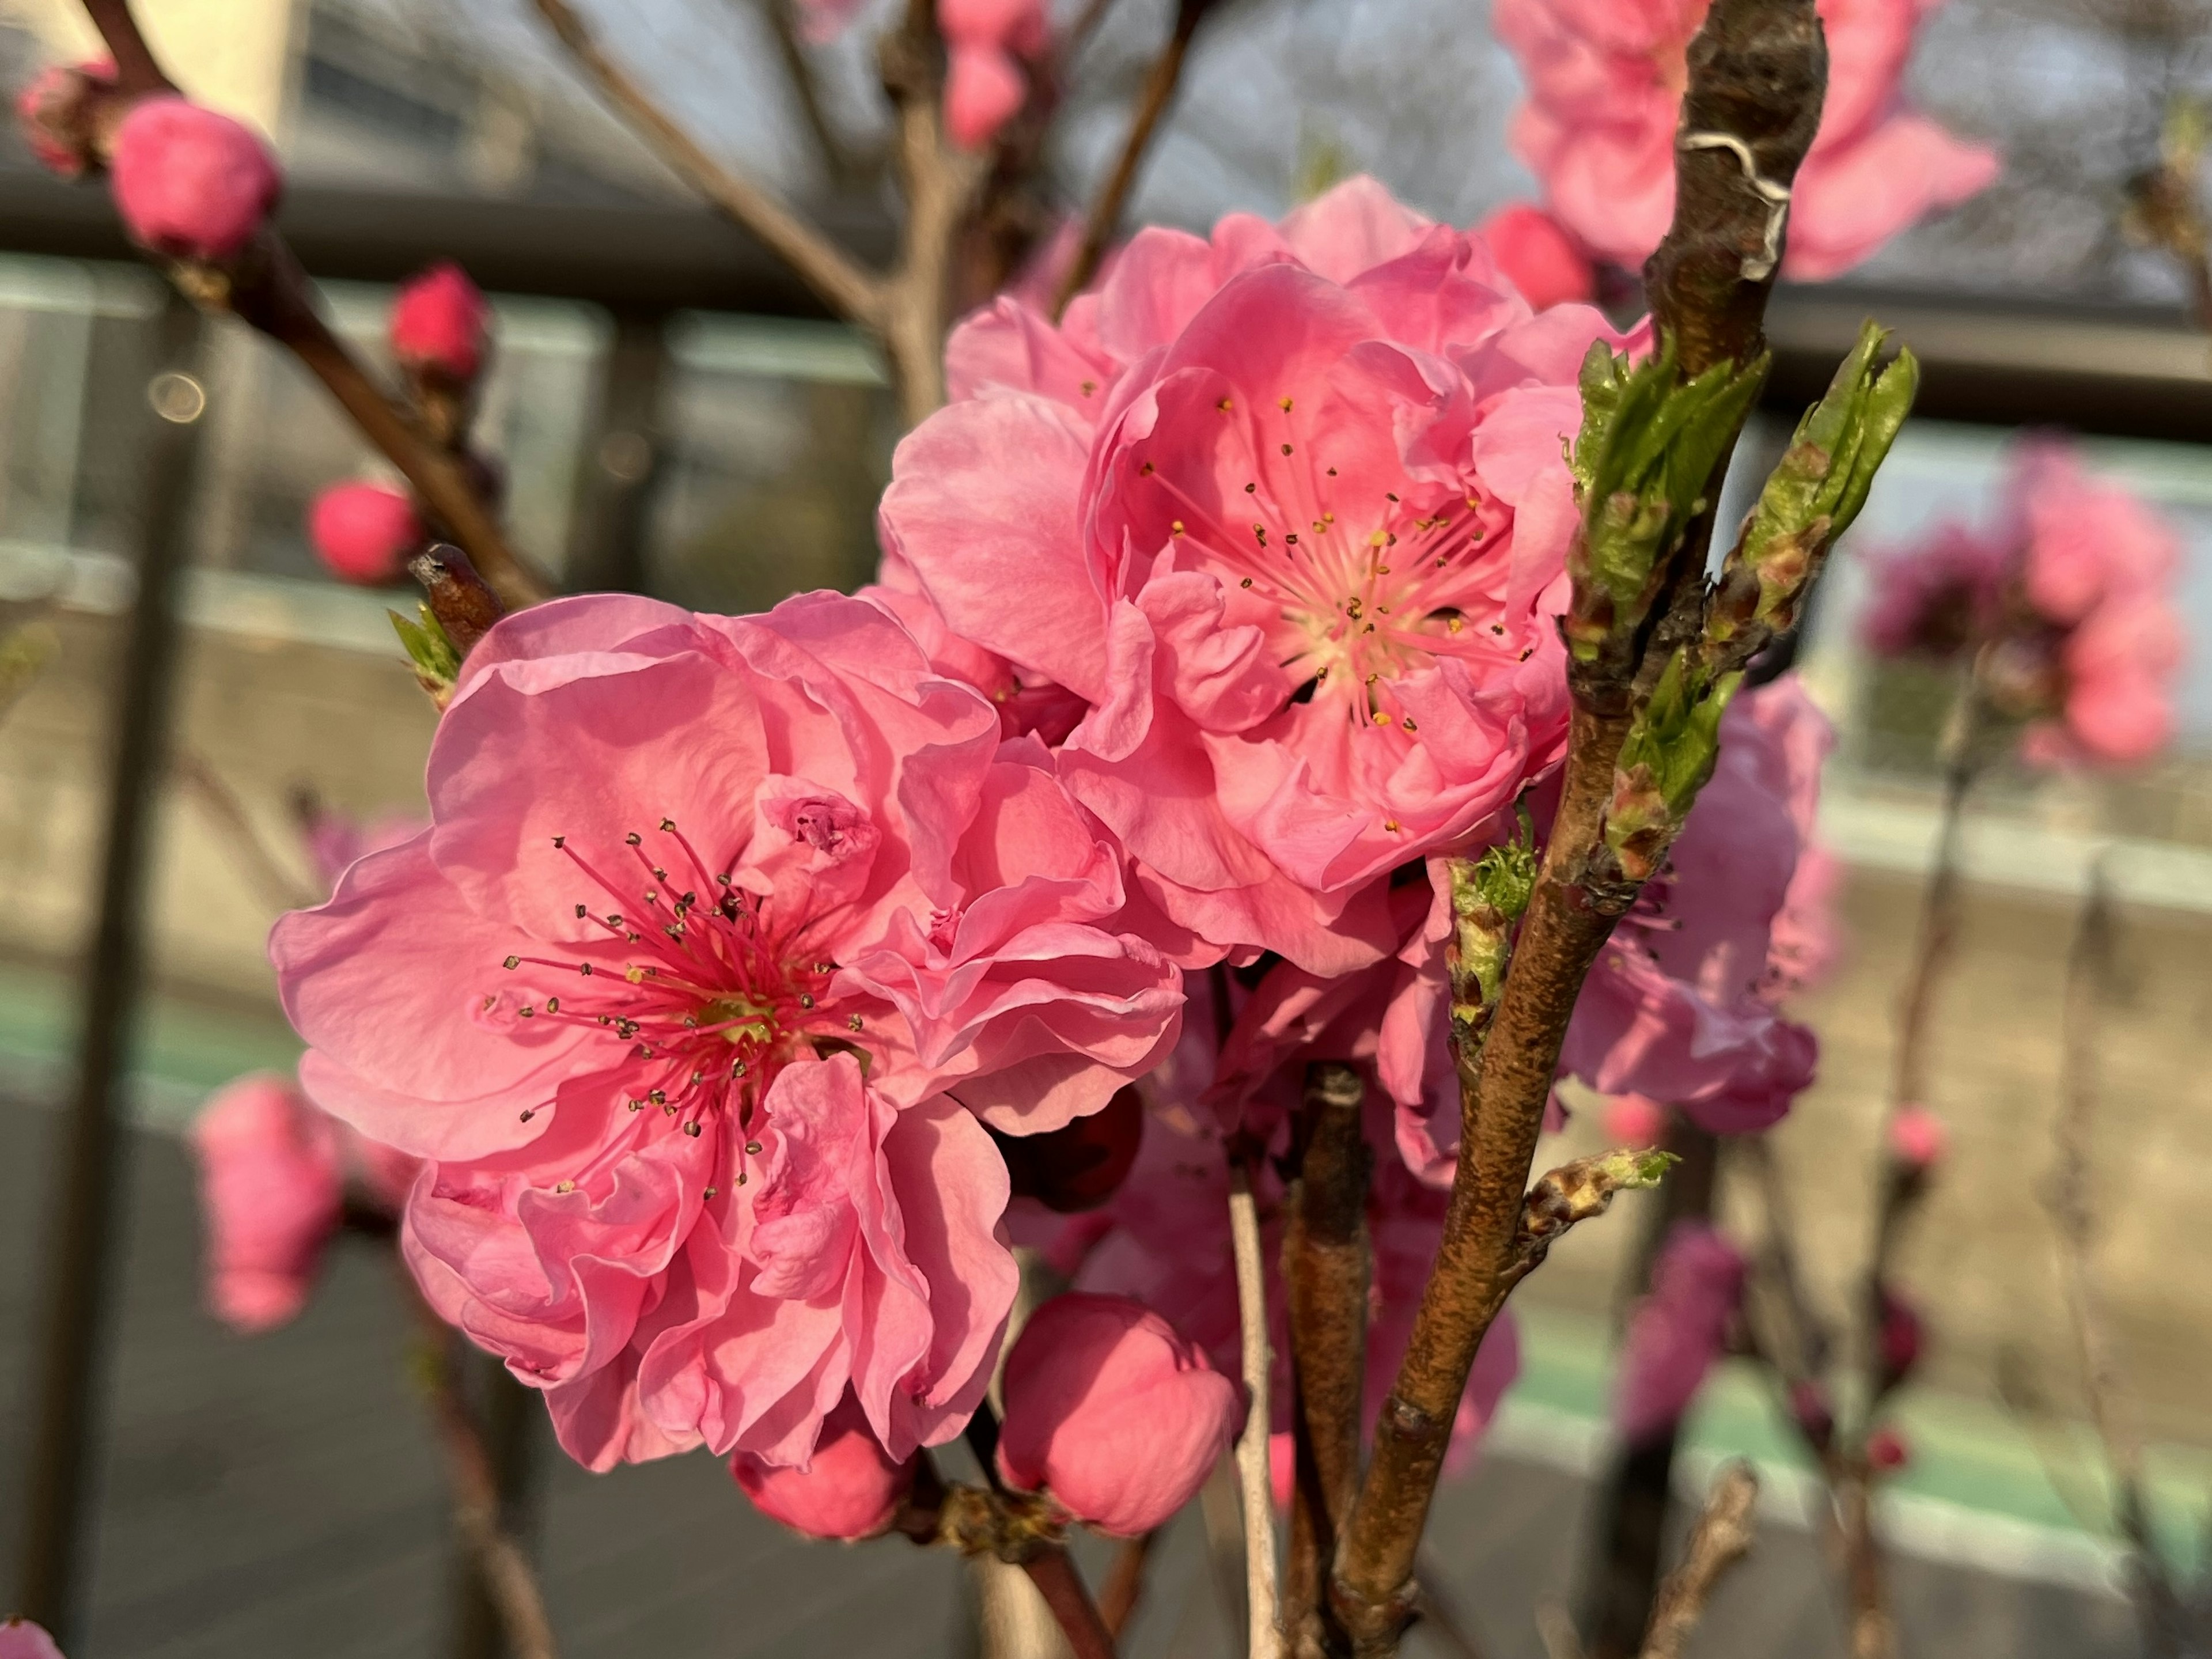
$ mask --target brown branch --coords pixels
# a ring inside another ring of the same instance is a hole
[[[514,1659],[557,1659],[558,1650],[533,1567],[503,1522],[495,1467],[460,1393],[449,1354],[454,1334],[422,1297],[402,1267],[404,1290],[415,1308],[420,1330],[420,1376],[446,1466],[457,1532],[477,1566],[483,1587],[496,1613]]]
[[[1625,676],[1571,676],[1574,708],[1560,804],[1494,1016],[1474,1067],[1462,1048],[1461,1149],[1443,1236],[1398,1377],[1376,1427],[1374,1453],[1339,1555],[1332,1601],[1362,1655],[1391,1654],[1411,1605],[1410,1577],[1452,1419],[1481,1340],[1510,1288],[1528,1176],[1568,1021],[1589,969],[1641,884],[1601,865],[1601,834],[1619,756],[1657,667],[1632,653]],[[1675,222],[1646,270],[1654,313],[1686,376],[1726,362],[1747,368],[1763,352],[1761,320],[1779,253],[1781,224],[1771,193],[1787,191],[1818,125],[1826,52],[1812,0],[1717,0],[1691,46],[1677,159]],[[1653,643],[1662,643],[1676,611],[1700,607],[1711,508],[1692,514]],[[1719,448],[1714,470],[1724,466],[1733,438]]]
[[[1062,277],[1054,297],[1053,314],[1057,320],[1071,301],[1094,276],[1118,225],[1159,123],[1174,98],[1196,28],[1215,0],[1179,0],[1170,34],[1148,74],[1117,158],[1086,215],[1083,234],[1074,259]]]
[[[1748,1463],[1737,1462],[1724,1469],[1716,1481],[1686,1549],[1684,1561],[1662,1585],[1640,1659],[1679,1659],[1690,1634],[1696,1626],[1720,1577],[1748,1551],[1754,1539],[1751,1519],[1758,1492],[1758,1480]]]
[[[1020,1563],[1061,1628],[1075,1659],[1115,1659],[1115,1639],[1103,1621],[1065,1548],[1055,1546],[1036,1549]]]
[[[971,1554],[987,1551],[1024,1571],[1046,1602],[1076,1659],[1115,1659],[1115,1640],[1059,1537],[1066,1518],[1046,1497],[1010,1490],[999,1470],[996,1452],[1000,1428],[994,1408],[987,1401],[976,1409],[963,1433],[989,1483],[988,1489],[945,1485],[933,1472],[929,1482],[935,1501],[927,1513],[902,1516],[896,1525],[918,1542],[945,1542]]]
[[[1242,1376],[1249,1397],[1246,1423],[1234,1449],[1243,1516],[1247,1620],[1247,1651],[1250,1659],[1276,1659],[1282,1650],[1277,1610],[1277,1573],[1269,1449],[1271,1357],[1266,1305],[1265,1265],[1249,1172],[1241,1157],[1231,1154],[1229,1205],[1239,1310]]]
[[[814,68],[798,36],[793,0],[761,0],[761,8],[770,31],[788,83],[833,184],[847,184],[859,179],[863,171],[829,118]]]
[[[317,896],[292,873],[264,839],[239,796],[204,755],[187,746],[180,748],[172,763],[179,782],[195,796],[224,836],[226,842],[250,882],[270,908],[280,912],[307,908],[318,902]]]
[[[2096,1221],[2092,1189],[2094,1119],[2098,1105],[2097,1059],[2103,1009],[2111,980],[2113,921],[2102,860],[2094,866],[2076,934],[2069,955],[2063,1015],[2062,1104],[2053,1128],[2057,1158],[2047,1198],[2057,1235],[2069,1315],[2091,1415],[2112,1480],[2114,1522],[2128,1548],[2131,1588],[2146,1652],[2153,1659],[2178,1659],[2189,1645],[2183,1601],[2151,1535],[2142,1441],[2110,1323],[2094,1259]]]
[[[1371,1269],[1364,1209],[1372,1159],[1361,1128],[1364,1083],[1352,1066],[1326,1060],[1307,1066],[1296,1173],[1286,1194],[1281,1253],[1291,1353],[1292,1425],[1296,1457],[1289,1560],[1283,1596],[1283,1636],[1295,1659],[1322,1659],[1342,1650],[1326,1607],[1326,1573],[1358,1482],[1366,1313]]]
[[[665,162],[722,213],[748,230],[787,264],[840,315],[880,333],[884,300],[883,283],[791,209],[775,193],[710,155],[602,48],[588,26],[566,0],[532,0],[538,10],[581,70]]]
[[[227,309],[289,349],[325,385],[367,439],[398,469],[436,521],[463,546],[510,605],[523,606],[546,596],[547,586],[508,545],[503,532],[461,467],[404,411],[392,403],[317,312],[309,281],[280,234],[270,224],[240,258],[226,268],[179,264],[164,268],[173,286],[204,308]],[[131,64],[124,82],[150,93],[174,90],[151,56],[125,0],[86,0],[86,9],[118,65]]]
[[[1111,1638],[1117,1643],[1125,1632],[1141,1599],[1149,1565],[1162,1534],[1158,1528],[1121,1541],[1097,1598],[1099,1618]]]

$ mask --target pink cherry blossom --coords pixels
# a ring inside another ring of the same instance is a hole
[[[1595,274],[1590,263],[1563,226],[1552,216],[1533,204],[1516,202],[1497,210],[1478,226],[1475,234],[1486,243],[1497,264],[1530,304],[1540,311],[1565,302],[1587,302],[1595,298]]]
[[[19,131],[37,162],[64,178],[76,179],[99,163],[100,158],[93,146],[91,112],[94,101],[114,88],[116,73],[112,61],[102,58],[73,65],[51,64],[41,69],[18,94],[15,105]]]
[[[289,1080],[265,1073],[239,1079],[215,1095],[193,1123],[190,1139],[199,1166],[202,1211],[207,1235],[207,1297],[216,1316],[240,1331],[258,1332],[287,1322],[301,1310],[319,1267],[322,1249],[340,1223],[344,1190],[337,1127],[303,1100]]]
[[[1163,1525],[1190,1500],[1238,1432],[1244,1413],[1243,1389],[1158,1314],[1124,1297],[1070,1293],[1053,1298],[1030,1317],[1008,1356],[1003,1387],[1006,1402],[997,1460],[1003,1476],[1017,1488],[1046,1491],[1074,1517],[1112,1535],[1135,1536]]]
[[[1099,1108],[1174,1042],[1180,976],[1150,944],[1116,927],[1126,900],[1115,847],[1059,784],[1033,738],[1000,743],[999,716],[977,692],[935,676],[910,636],[874,606],[811,593],[751,619],[700,616],[644,599],[601,595],[557,601],[507,617],[472,651],[431,749],[428,833],[352,866],[329,905],[280,921],[270,945],[288,1012],[311,1045],[301,1073],[317,1102],[373,1137],[432,1162],[409,1200],[403,1247],[433,1304],[546,1396],[564,1447],[594,1468],[701,1445],[800,1462],[848,1387],[894,1460],[957,1433],[983,1389],[1016,1279],[999,1226],[1008,1178],[977,1116],[1011,1133],[1045,1132]]]
[[[1773,926],[1788,904],[1798,863],[1813,830],[1820,765],[1833,738],[1830,726],[1793,678],[1738,695],[1723,720],[1721,756],[1661,874],[1648,884],[1586,981],[1561,1056],[1562,1067],[1604,1093],[1632,1091],[1679,1106],[1705,1129],[1743,1133],[1778,1121],[1812,1079],[1818,1046],[1810,1030],[1780,1016],[1774,1005]]]
[[[111,188],[125,224],[135,240],[156,252],[173,258],[219,263],[240,253],[273,210],[282,189],[282,176],[264,143],[242,123],[175,96],[158,96],[139,101],[116,129],[110,159]]]
[[[490,311],[481,291],[457,264],[441,261],[402,285],[394,298],[389,319],[389,337],[394,356],[404,368],[464,384],[473,381],[481,371],[488,343]]]
[[[1680,1423],[1723,1350],[1728,1329],[1741,1297],[1747,1266],[1741,1253],[1708,1224],[1687,1221],[1676,1224],[1652,1267],[1651,1287],[1630,1317],[1615,1393],[1614,1416],[1622,1434],[1632,1444],[1647,1442]]]
[[[408,557],[423,544],[424,532],[410,498],[403,492],[375,483],[351,482],[328,487],[316,496],[308,511],[310,540],[326,568],[343,580],[368,586],[392,583],[403,574]]]
[[[0,1659],[64,1659],[60,1648],[41,1626],[21,1618],[10,1618],[0,1623]]]
[[[802,1465],[776,1466],[742,1450],[732,1456],[731,1471],[735,1481],[763,1514],[801,1534],[815,1539],[854,1540],[874,1537],[888,1529],[915,1477],[913,1461],[895,1462],[886,1455],[858,1404],[849,1392],[826,1417],[810,1458]]]
[[[1635,267],[1658,245],[1673,216],[1674,149],[1688,44],[1705,19],[1705,0],[1502,0],[1492,19],[1498,36],[1520,60],[1529,94],[1513,121],[1512,147],[1542,180],[1549,208],[1589,251],[1615,264]],[[1960,141],[1905,104],[1900,85],[1915,33],[1935,0],[1820,0],[1831,70],[1820,130],[1796,180],[1783,271],[1798,281],[1830,278],[1867,259],[1904,228],[1977,193],[1996,177],[1999,163],[1992,150]]]
[[[1437,848],[1462,841],[1558,761],[1568,714],[1556,626],[1575,508],[1561,448],[1580,422],[1575,371],[1593,338],[1627,346],[1591,308],[1565,305],[1534,316],[1476,238],[1419,219],[1358,179],[1273,225],[1243,215],[1223,220],[1210,240],[1153,230],[1132,239],[1102,288],[1075,301],[1060,328],[1009,297],[962,325],[947,349],[955,400],[902,441],[881,513],[887,591],[927,599],[952,637],[1007,665],[1006,684],[1073,693],[1085,710],[1057,749],[1060,777],[1124,842],[1138,889],[1172,929],[1155,934],[1187,965],[1271,950],[1320,975],[1380,962],[1394,946],[1382,876]]]

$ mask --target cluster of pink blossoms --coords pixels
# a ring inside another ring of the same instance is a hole
[[[2173,528],[2131,491],[2091,476],[2070,446],[2053,437],[2034,437],[2016,444],[2002,489],[2003,509],[1988,526],[1941,526],[1923,542],[1893,550],[1873,563],[1874,595],[1863,624],[1869,646],[1880,655],[1972,660],[1988,701],[2001,713],[2027,720],[2022,754],[2035,765],[2136,764],[2154,757],[2173,735],[2172,682],[2183,658],[2184,635],[2172,592],[2180,566],[2180,543]]]
[[[360,1133],[421,1163],[405,1200],[401,1248],[432,1304],[545,1396],[564,1446],[592,1468],[708,1446],[766,1511],[809,1533],[855,1537],[890,1524],[921,1449],[960,1432],[998,1360],[1015,1286],[1014,1238],[1040,1244],[1077,1287],[1035,1316],[1007,1368],[1000,1472],[1108,1531],[1144,1531],[1189,1497],[1241,1421],[1225,1143],[1285,1146],[1305,1060],[1344,1059],[1370,1076],[1369,1139],[1384,1146],[1368,1206],[1376,1260],[1369,1393],[1388,1386],[1433,1254],[1453,1166],[1443,1005],[1441,860],[1515,834],[1524,800],[1541,823],[1566,735],[1564,558],[1577,519],[1564,449],[1581,422],[1575,373],[1592,341],[1641,350],[1587,306],[1531,307],[1481,236],[1431,223],[1358,179],[1277,224],[1233,216],[1206,237],[1143,232],[1058,324],[1013,296],[963,323],[948,348],[953,400],[902,443],[882,511],[883,580],[858,599],[807,594],[757,617],[702,617],[636,598],[566,599],[503,620],[469,656],[431,750],[428,830],[353,865],[330,903],[280,922],[271,946],[313,1100]],[[1822,952],[1807,839],[1825,726],[1792,686],[1739,697],[1712,789],[1578,1014],[1566,1066],[1605,1090],[1642,1091],[1739,1128],[1771,1121],[1810,1076],[1811,1042],[1775,1005]],[[1457,1438],[1470,1446],[1518,1368],[1514,1327],[1501,1320],[1475,1366]],[[1047,1146],[1073,1157],[1054,1212],[1030,1201]]]
[[[1521,61],[1528,94],[1513,124],[1512,146],[1540,179],[1550,210],[1589,255],[1623,266],[1636,266],[1660,243],[1673,215],[1675,144],[1687,46],[1704,21],[1708,0],[1501,0],[1493,18],[1498,36]],[[1965,202],[1995,179],[1999,162],[1989,149],[1961,141],[1907,105],[1900,88],[1914,36],[1936,0],[1821,0],[1830,76],[1818,134],[1795,180],[1784,274],[1801,281],[1832,277],[1871,257],[1888,240],[1929,214]]]

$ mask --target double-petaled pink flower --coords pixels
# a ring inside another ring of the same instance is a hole
[[[1182,1005],[1176,969],[1121,925],[1121,858],[1029,738],[1001,744],[998,714],[975,690],[938,677],[902,629],[863,602],[815,593],[752,619],[702,617],[639,599],[559,601],[507,618],[472,652],[432,748],[429,831],[353,866],[330,904],[281,921],[271,943],[288,1012],[312,1045],[301,1075],[317,1101],[376,1138],[431,1161],[407,1206],[403,1247],[433,1305],[545,1395],[564,1446],[595,1468],[700,1445],[800,1463],[848,1389],[892,1461],[957,1433],[982,1393],[1016,1279],[1000,1227],[1008,1178],[978,1116],[1013,1134],[1049,1129],[1097,1108],[1171,1044]]]
[[[1501,0],[1493,20],[1498,35],[1521,62],[1528,94],[1512,125],[1512,147],[1541,179],[1549,207],[1593,255],[1624,266],[1636,266],[1657,246],[1672,219],[1675,146],[1687,46],[1705,19],[1707,0]],[[1906,103],[1900,87],[1916,31],[1936,0],[1820,0],[1830,71],[1820,131],[1797,175],[1790,209],[1785,274],[1806,281],[1833,276],[1869,258],[1890,239],[1929,214],[1956,205],[1987,186],[1999,168],[1992,150],[1960,140]]]
[[[1274,224],[1233,215],[1207,239],[1151,229],[1132,240],[1099,291],[1077,298],[1060,327],[1008,298],[956,331],[947,357],[955,398],[902,442],[880,516],[887,558],[879,601],[959,643],[933,648],[1001,697],[1024,697],[1052,714],[1061,779],[1124,842],[1139,889],[1167,920],[1161,936],[1187,964],[1270,950],[1319,975],[1376,963],[1395,946],[1385,879],[1390,871],[1466,837],[1557,762],[1568,711],[1557,627],[1575,509],[1562,450],[1581,420],[1575,373],[1592,339],[1626,343],[1584,306],[1533,314],[1475,238],[1411,215],[1360,179]]]

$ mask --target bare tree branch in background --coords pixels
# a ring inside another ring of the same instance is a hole
[[[1758,1480],[1748,1463],[1736,1462],[1725,1468],[1717,1480],[1686,1548],[1683,1562],[1662,1587],[1640,1659],[1679,1659],[1720,1577],[1747,1552],[1755,1539],[1750,1522],[1758,1492]]]
[[[800,39],[793,0],[759,0],[761,12],[774,39],[787,80],[832,184],[841,186],[859,183],[871,169],[852,150],[829,117],[814,65]]]
[[[173,763],[178,782],[201,805],[222,835],[244,873],[268,907],[277,912],[307,908],[318,902],[318,896],[296,878],[261,834],[239,796],[205,756],[189,747],[180,748]]]

